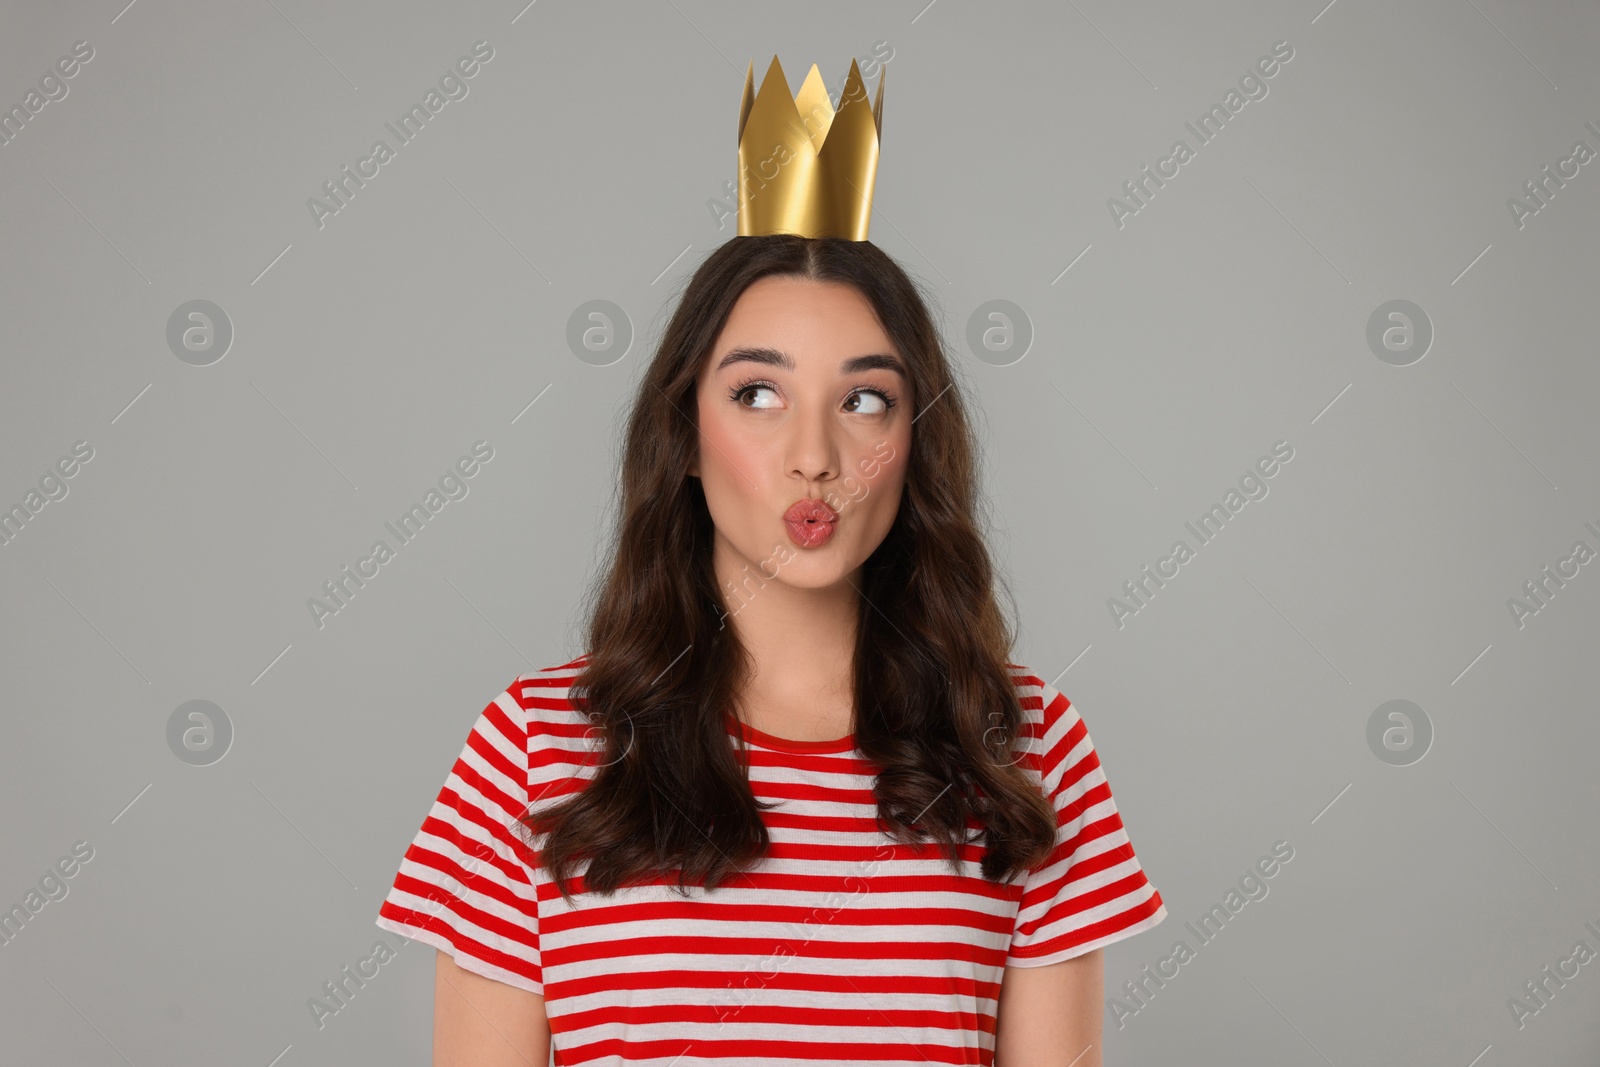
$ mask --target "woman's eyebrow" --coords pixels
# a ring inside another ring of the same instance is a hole
[[[720,370],[735,363],[744,361],[777,367],[792,372],[796,369],[794,360],[784,352],[770,347],[744,346],[730,349],[718,363],[715,369]],[[893,355],[877,353],[847,358],[840,365],[840,374],[853,374],[874,369],[889,370],[899,375],[903,380],[907,379],[907,374],[901,361]]]

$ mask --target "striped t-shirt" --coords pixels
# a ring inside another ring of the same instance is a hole
[[[595,775],[602,735],[566,697],[586,659],[521,676],[483,710],[402,863],[376,921],[379,926],[449,953],[460,967],[544,996],[556,1065],[652,1065],[872,1063],[877,1065],[992,1064],[998,996],[1005,966],[1043,966],[1071,958],[1159,924],[1167,909],[1136,858],[1083,721],[1067,698],[1019,665],[1010,665],[1026,721],[1013,749],[1057,811],[1056,847],[1044,863],[1004,884],[981,877],[982,842],[961,847],[960,876],[935,844],[897,844],[876,826],[872,764],[854,750],[854,737],[808,743],[775,737],[727,715],[727,730],[747,738],[751,789],[758,800],[782,803],[761,812],[772,846],[756,866],[710,891],[664,878],[603,897],[574,882],[574,907],[567,904],[518,832],[517,815],[558,803]]]

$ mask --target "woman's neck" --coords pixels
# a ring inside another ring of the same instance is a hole
[[[854,732],[854,655],[859,613],[859,572],[837,586],[817,589],[801,588],[786,583],[779,577],[745,583],[738,598],[731,597],[722,581],[728,616],[724,619],[752,660],[753,672],[738,700],[740,718],[757,730],[791,740],[835,740]]]

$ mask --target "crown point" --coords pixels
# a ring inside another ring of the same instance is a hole
[[[881,65],[879,71],[879,80],[873,108],[875,128],[881,142],[882,106],[883,93],[886,74],[886,65]]]
[[[812,144],[813,150],[821,150],[834,117],[835,112],[821,73],[817,65],[813,64],[795,100],[797,112],[801,125]]]
[[[742,138],[746,123],[754,102],[753,77],[753,60],[748,66],[741,102],[738,126],[738,136]]]

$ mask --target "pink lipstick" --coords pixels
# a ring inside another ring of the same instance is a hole
[[[792,541],[801,548],[816,548],[826,543],[832,536],[838,520],[838,514],[822,500],[808,498],[797,501],[788,508],[783,517]]]

